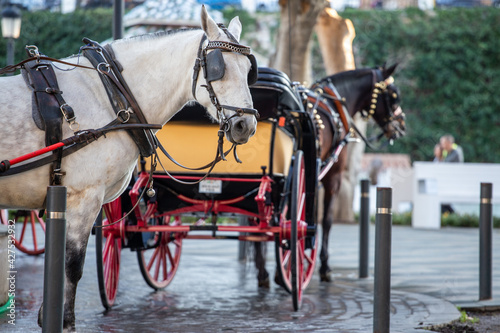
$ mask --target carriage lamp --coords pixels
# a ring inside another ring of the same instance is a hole
[[[20,34],[21,26],[21,14],[19,8],[9,5],[1,11],[1,17],[2,36],[7,39],[7,65],[11,65],[14,64],[14,40],[19,38]]]

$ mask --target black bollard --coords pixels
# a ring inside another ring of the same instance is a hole
[[[113,38],[114,40],[123,38],[124,30],[123,20],[124,12],[124,0],[114,0],[113,5]]]
[[[374,302],[373,333],[388,333],[390,330],[390,309],[391,267],[391,238],[392,216],[391,208],[392,206],[392,188],[378,188],[377,189],[377,204],[376,223],[375,246],[374,291]]]
[[[369,228],[370,220],[369,193],[370,184],[369,180],[363,179],[365,180],[361,180],[361,188],[360,211],[360,218],[359,223],[360,227],[359,246],[359,278],[367,278],[369,275]]]
[[[493,226],[492,207],[492,183],[481,183],[480,198],[480,214],[479,218],[480,236],[480,259],[479,257],[480,264],[479,269],[480,273],[479,284],[479,300],[487,300],[492,298],[492,230]]]
[[[49,186],[47,192],[47,214],[46,225],[45,248],[44,278],[43,301],[43,317],[42,332],[51,333],[63,332],[64,285],[65,250],[66,230],[66,187],[62,186]]]

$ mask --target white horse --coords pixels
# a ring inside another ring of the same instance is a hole
[[[82,275],[87,243],[94,222],[103,204],[113,201],[124,191],[138,162],[139,150],[125,130],[110,133],[80,150],[62,159],[62,170],[66,173],[61,184],[67,187],[67,218],[64,328],[73,329],[75,324],[74,305],[77,285]],[[164,35],[150,35],[116,41],[111,44],[116,57],[123,67],[123,76],[150,124],[164,124],[192,98],[193,70],[202,37],[206,35],[208,41],[232,42],[202,7],[201,20],[202,30],[186,30]],[[45,147],[45,133],[36,127],[32,117],[31,92],[22,77],[0,78],[0,139],[0,160],[10,159]],[[78,68],[70,71],[56,71],[59,85],[65,100],[73,109],[81,129],[96,129],[109,123],[116,117],[97,71]],[[49,165],[19,174],[0,178],[0,208],[39,209],[43,207],[49,180]],[[247,81],[248,74],[251,69],[249,58],[235,52],[223,52],[225,71],[222,79],[211,82],[219,104],[251,109],[253,104]],[[235,108],[227,107],[223,112],[231,127],[225,138],[237,144],[245,143],[255,132],[257,123],[255,115],[242,113],[236,115]],[[197,101],[205,107],[213,118],[217,120],[218,114],[205,87],[206,81],[201,71],[194,88]],[[237,16],[229,23],[228,30],[238,41],[241,33],[241,24]],[[89,60],[71,56],[64,61],[90,66]],[[71,137],[73,133],[67,123],[63,122],[63,138]],[[214,134],[214,146],[218,136]]]

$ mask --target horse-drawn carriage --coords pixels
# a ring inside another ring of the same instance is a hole
[[[260,114],[256,135],[247,143],[237,149],[243,163],[239,164],[234,160],[218,163],[207,178],[202,171],[182,168],[180,163],[192,166],[213,158],[218,127],[193,107],[179,113],[156,136],[179,163],[174,163],[164,155],[154,162],[163,168],[152,173],[154,196],[142,195],[148,188],[151,160],[142,159],[139,164],[140,171],[130,189],[115,201],[104,206],[106,218],[95,227],[98,261],[98,277],[103,305],[110,308],[116,296],[120,263],[120,251],[126,246],[136,251],[141,271],[147,283],[154,289],[166,287],[174,276],[179,264],[182,243],[185,239],[208,238],[275,242],[278,279],[283,287],[292,294],[293,308],[299,310],[302,294],[314,272],[317,251],[316,214],[319,164],[316,131],[313,118],[304,108],[301,96],[285,74],[269,68],[260,68],[258,80],[251,88],[254,105]],[[249,223],[245,226],[225,223],[221,216],[245,216]],[[197,216],[197,221],[186,223],[182,216]],[[131,209],[133,213],[115,224]]]
[[[197,168],[189,169],[182,165],[197,166],[201,162],[211,160],[216,149],[215,140],[218,127],[206,117],[203,109],[192,105],[179,113],[156,135],[168,152],[157,159],[141,159],[138,165],[139,172],[129,188],[119,199],[104,206],[106,218],[95,227],[97,250],[98,280],[103,305],[107,308],[111,307],[116,297],[119,279],[120,251],[124,246],[136,251],[141,272],[148,285],[155,289],[165,288],[172,280],[179,265],[183,239],[231,239],[257,242],[274,242],[277,271],[274,280],[291,293],[294,311],[299,309],[303,292],[313,276],[319,247],[317,228],[318,182],[324,180],[326,191],[332,191],[330,181],[341,173],[336,164],[351,134],[351,117],[362,102],[368,100],[366,108],[383,129],[387,137],[396,138],[404,132],[404,114],[400,113],[397,90],[387,79],[394,69],[369,69],[354,71],[341,78],[355,88],[347,100],[343,100],[333,84],[339,78],[331,77],[317,83],[314,91],[299,85],[293,85],[284,73],[268,68],[259,68],[258,81],[250,87],[254,106],[260,114],[256,134],[249,142],[241,146],[234,160],[243,160],[241,164],[231,161],[216,164],[209,175]],[[226,216],[244,216],[249,223],[244,226],[225,223]],[[327,219],[323,217],[323,229],[327,230],[323,238],[323,247],[327,247],[329,227]],[[327,266],[327,254],[322,257],[322,266]],[[187,224],[185,216],[196,216]],[[152,172],[150,165],[157,166],[156,171]]]
[[[178,267],[183,240],[190,238],[221,238],[275,242],[278,282],[291,293],[295,311],[300,307],[302,293],[313,275],[318,247],[316,216],[318,180],[330,186],[331,175],[339,176],[334,164],[351,131],[347,117],[363,109],[381,125],[387,137],[397,137],[397,123],[405,124],[401,110],[397,111],[398,96],[387,81],[394,68],[361,70],[340,76],[339,94],[335,93],[336,78],[330,77],[314,87],[315,100],[310,101],[309,90],[293,86],[284,74],[271,69],[258,69],[249,48],[240,44],[241,23],[234,18],[227,28],[216,24],[202,7],[201,20],[202,30],[189,30],[116,42],[103,47],[87,39],[80,55],[62,61],[41,55],[36,47],[30,49],[30,57],[19,64],[3,68],[0,73],[21,69],[30,73],[0,80],[0,86],[11,89],[11,93],[3,95],[1,114],[11,125],[0,127],[0,136],[5,139],[0,147],[0,156],[11,159],[0,161],[0,208],[39,209],[44,206],[47,184],[67,186],[67,218],[64,328],[75,327],[75,290],[81,277],[89,233],[94,230],[96,236],[99,283],[104,307],[110,307],[116,298],[121,248],[127,247],[137,250],[142,275],[153,288],[164,288],[172,279]],[[180,162],[191,166],[216,155],[214,162],[210,162],[211,175],[207,177],[197,169],[186,170],[155,153],[156,141],[153,132],[167,122],[184,104],[196,99],[219,124],[215,126],[201,116],[188,115],[188,124],[182,113],[158,134],[159,139]],[[233,144],[234,159],[239,160],[236,148],[244,163],[240,165],[233,161],[213,165],[217,160],[226,156],[222,145],[224,137]],[[227,225],[218,218],[229,214],[247,216],[249,226]],[[322,268],[327,260],[327,240],[329,228],[325,228],[326,215],[323,219]],[[196,223],[186,223],[181,217],[186,214],[198,216]],[[104,202],[105,218],[93,224]],[[48,79],[54,76],[52,62],[59,63],[56,81]],[[136,169],[130,189],[120,196]],[[255,134],[257,110],[261,114],[256,136],[248,141]],[[138,154],[152,157],[137,162]],[[321,122],[328,125],[320,136]],[[340,115],[339,119],[333,116],[334,108]],[[330,137],[328,144],[321,142]]]

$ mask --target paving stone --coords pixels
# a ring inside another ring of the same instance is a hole
[[[268,290],[259,289],[255,278],[256,272],[252,262],[237,262],[237,242],[218,240],[206,241],[188,240],[184,242],[181,264],[173,283],[162,291],[154,292],[143,282],[134,252],[123,250],[117,305],[106,313],[100,303],[96,274],[94,240],[90,239],[84,274],[78,290],[76,305],[77,331],[82,332],[294,332],[371,332],[373,323],[373,276],[366,279],[357,279],[358,249],[358,227],[353,225],[334,225],[330,253],[334,274],[334,282],[321,284],[316,276],[304,294],[302,308],[297,312],[292,311],[291,296],[275,284]],[[460,316],[453,301],[460,299],[472,304],[499,305],[495,299],[486,303],[477,302],[478,287],[476,230],[449,229],[434,231],[425,231],[399,227],[393,227],[391,313],[391,332],[425,332],[420,328],[450,322]],[[16,283],[16,326],[9,325],[4,314],[0,314],[0,331],[5,332],[41,332],[36,323],[38,308],[42,300],[43,280],[43,256],[31,257],[18,253],[16,262],[18,273]],[[274,252],[271,244],[267,252],[267,269],[274,275]],[[451,263],[446,259],[458,249],[463,253],[473,253]],[[499,281],[499,251],[494,256],[494,281]],[[494,242],[500,241],[500,233],[494,232]],[[369,266],[373,274],[373,247]],[[494,286],[494,295],[499,295],[499,286]],[[369,236],[374,237],[373,226]]]

